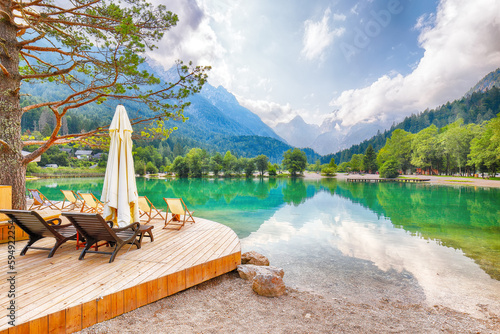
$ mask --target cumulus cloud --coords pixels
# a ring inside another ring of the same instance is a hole
[[[272,127],[276,125],[280,121],[290,121],[296,114],[292,112],[292,108],[290,104],[282,105],[278,103],[264,100],[254,100],[245,98],[241,96],[237,96],[238,102],[244,107],[250,110],[261,118],[263,122]]]
[[[325,115],[319,112],[318,108],[310,108],[306,109],[300,108],[293,108],[290,103],[282,104],[266,100],[258,100],[250,99],[240,96],[236,96],[239,104],[248,109],[260,117],[262,121],[271,127],[275,127],[279,122],[289,122],[297,116],[301,116],[307,123],[319,125],[323,122]]]
[[[420,31],[419,40],[420,45],[426,52],[412,73],[406,76],[395,74],[382,76],[368,87],[343,91],[340,96],[332,100],[330,105],[339,109],[335,113],[335,118],[347,126],[360,122],[399,119],[411,113],[438,106],[446,102],[460,97],[483,76],[490,71],[494,70],[500,65],[500,3],[496,0],[481,0],[472,2],[465,0],[441,0],[435,16],[421,17],[414,27]]]
[[[211,26],[211,20],[225,20],[221,15],[222,11],[214,18],[203,3],[195,0],[173,0],[168,2],[168,9],[177,14],[179,18],[179,22],[166,33],[163,38],[158,44],[158,49],[148,53],[149,58],[160,64],[166,69],[174,65],[176,60],[180,59],[186,62],[191,60],[195,65],[210,65],[217,70],[211,70],[210,76],[212,80],[218,84],[227,84],[231,72],[224,60],[224,58],[228,51],[224,48],[217,35]],[[152,1],[159,5],[162,1],[157,0]],[[236,33],[234,38],[239,38]]]
[[[335,37],[341,36],[346,30],[342,27],[331,30],[329,22],[332,14],[329,7],[324,13],[323,17],[320,21],[306,20],[304,23],[303,47],[301,53],[307,60],[313,60],[318,59],[323,60],[325,51],[333,42]],[[345,16],[334,14],[334,20],[345,20]]]

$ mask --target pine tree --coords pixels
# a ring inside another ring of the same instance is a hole
[[[375,173],[378,169],[377,165],[376,158],[377,157],[372,145],[370,144],[367,148],[364,155],[363,162],[363,168],[366,172],[371,173]]]

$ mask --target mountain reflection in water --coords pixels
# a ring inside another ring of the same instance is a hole
[[[195,211],[195,215],[222,223],[232,228],[242,240],[243,251],[257,250],[270,257],[272,263],[294,274],[285,276],[287,283],[314,289],[322,285],[326,290],[351,285],[345,290],[362,295],[364,282],[377,279],[394,286],[409,287],[415,279],[430,303],[472,305],[498,300],[500,287],[500,189],[494,189],[390,183],[348,183],[330,179],[311,180],[293,179],[225,179],[175,179],[159,180],[137,179],[138,194],[145,195],[159,208],[167,208],[162,197],[182,197],[190,209]],[[91,192],[100,197],[103,179],[53,179],[28,182],[27,188],[39,188],[49,199],[62,200],[61,188],[83,192]],[[322,274],[311,277],[313,272]],[[463,311],[470,311],[465,305]]]

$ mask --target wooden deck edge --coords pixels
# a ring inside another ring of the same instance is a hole
[[[6,243],[10,240],[12,240],[9,234],[9,229],[11,225],[9,222],[5,221],[0,221],[0,244],[5,243]],[[16,225],[15,226],[15,240],[18,241],[25,240],[29,239],[29,235],[26,233]]]
[[[430,180],[431,179],[413,178],[404,179],[394,178],[346,178],[346,181],[356,183],[356,182],[365,183],[376,183],[389,182],[410,183],[414,183],[429,182]]]
[[[113,318],[164,298],[236,269],[241,262],[241,250],[229,255],[164,276],[152,280],[85,303],[56,312],[43,317],[2,330],[0,334],[24,333],[28,334],[41,333],[72,333]]]

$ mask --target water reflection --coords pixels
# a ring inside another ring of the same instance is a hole
[[[424,239],[433,240],[439,244],[463,251],[467,256],[473,259],[493,278],[500,280],[500,205],[500,192],[496,189],[475,189],[471,187],[460,187],[396,184],[367,184],[341,183],[336,193],[368,208],[378,215],[389,218],[393,225]]]
[[[242,240],[244,250],[258,250],[269,256],[272,262],[287,269],[287,281],[298,285],[328,291],[339,291],[354,298],[369,296],[375,290],[382,294],[390,291],[412,301],[424,298],[431,302],[446,305],[456,304],[459,309],[473,311],[476,303],[494,303],[500,294],[499,282],[490,278],[500,279],[500,191],[496,189],[476,189],[469,187],[430,186],[402,184],[366,184],[338,182],[334,179],[308,180],[240,180],[176,179],[160,180],[137,179],[138,193],[146,195],[159,208],[166,208],[163,197],[181,197],[197,216],[220,222],[232,228]],[[61,188],[83,192],[92,192],[99,198],[102,187],[102,179],[59,179],[28,182],[28,188],[39,188],[49,199],[62,200]]]
[[[460,251],[413,235],[402,229],[394,228],[390,220],[381,216],[357,203],[322,192],[298,206],[289,205],[281,208],[256,231],[242,241],[242,245],[245,250],[256,249],[266,254],[272,254],[272,262],[276,265],[285,267],[290,275],[286,276],[287,282],[300,287],[304,287],[324,293],[340,293],[359,302],[369,302],[388,296],[413,303],[419,300],[421,293],[430,305],[439,304],[464,312],[480,315],[480,309],[477,304],[489,305],[490,310],[500,311],[498,300],[500,293],[500,282],[491,278],[472,260],[468,258]]]
[[[429,186],[391,183],[373,184],[339,182],[335,179],[308,180],[296,179],[253,179],[249,180],[239,179],[171,179],[163,180],[142,178],[137,180],[139,194],[145,194],[159,208],[167,208],[162,197],[182,197],[186,203],[198,216],[221,222],[233,228],[240,238],[245,238],[258,229],[261,224],[274,216],[276,211],[288,205],[300,207],[320,193],[325,193],[331,197],[339,196],[368,209],[378,217],[388,218],[392,225],[412,234],[464,252],[469,257],[475,260],[491,277],[500,280],[500,191],[496,189],[477,189],[470,187]],[[39,188],[49,199],[62,200],[63,196],[59,189],[69,189],[82,192],[91,192],[99,198],[102,188],[103,178],[88,179],[73,178],[30,181],[26,184],[28,188]],[[319,211],[327,212],[332,206],[326,203]],[[308,217],[307,210],[304,206],[300,211]],[[299,216],[289,216],[288,220],[292,221]],[[282,230],[287,230],[286,226],[281,226]]]

